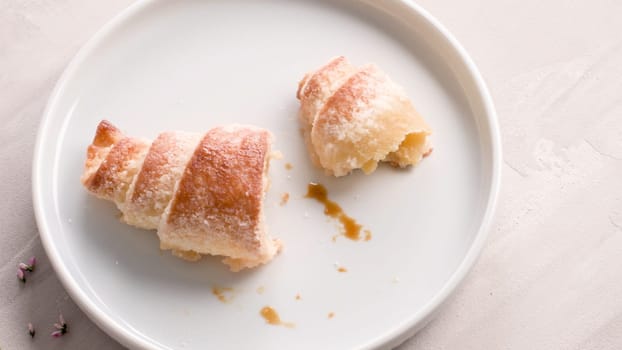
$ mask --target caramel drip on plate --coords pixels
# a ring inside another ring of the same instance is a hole
[[[227,296],[227,294],[231,294],[233,291],[233,289],[228,287],[217,287],[217,286],[212,288],[212,294],[217,297],[218,300],[224,303],[231,301],[232,297],[231,295]]]
[[[280,205],[283,206],[289,201],[290,195],[287,191],[286,193],[282,194],[281,198]]]
[[[264,319],[265,319],[266,323],[273,325],[279,325],[284,326],[288,328],[292,328],[296,325],[290,322],[282,322],[277,312],[272,307],[266,306],[261,309],[260,314]]]
[[[337,203],[329,199],[327,189],[321,184],[312,182],[308,184],[307,194],[304,196],[307,198],[312,198],[324,204],[324,214],[335,219],[339,220],[342,226],[342,234],[348,239],[357,241],[361,239],[361,234],[362,225],[358,224],[356,220],[347,215]],[[371,237],[371,233],[369,230],[365,230],[365,240],[368,241]],[[332,241],[336,241],[334,237]]]

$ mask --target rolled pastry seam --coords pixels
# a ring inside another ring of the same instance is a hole
[[[123,214],[122,220],[131,225],[147,229],[157,229],[162,215],[173,196],[176,184],[180,179],[189,160],[201,139],[201,134],[174,131],[160,133],[152,144],[149,152],[144,161],[140,171],[132,183],[126,205],[122,210]]]

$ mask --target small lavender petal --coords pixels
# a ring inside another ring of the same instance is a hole
[[[19,263],[18,268],[23,271],[30,270],[31,268],[30,266],[24,263]]]
[[[54,323],[54,327],[58,330],[62,330],[63,328],[63,326],[62,325],[58,323]]]
[[[36,256],[35,258],[34,256],[29,259],[28,264],[30,265],[31,271],[33,270],[36,264]]]
[[[59,314],[59,323],[64,326],[66,323],[62,314],[63,313]]]
[[[26,281],[24,271],[22,269],[18,269],[17,274],[18,279],[23,282],[25,283]]]
[[[57,338],[61,337],[64,334],[59,330],[52,332],[51,335],[52,337]]]

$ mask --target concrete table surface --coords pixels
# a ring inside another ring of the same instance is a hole
[[[470,53],[488,83],[498,111],[503,138],[504,154],[503,182],[499,205],[489,239],[478,263],[452,298],[443,306],[436,319],[399,349],[622,349],[622,33],[622,2],[613,0],[419,0],[420,4],[444,23]],[[132,2],[128,0],[87,1],[71,0],[1,0],[0,5],[0,257],[0,349],[121,349],[120,345],[96,327],[67,295],[49,264],[39,238],[33,214],[30,183],[33,148],[38,124],[48,97],[61,72],[82,44],[104,23]],[[38,270],[25,287],[15,279],[16,265],[34,255],[39,259]],[[71,326],[71,334],[56,340],[48,335],[60,311]],[[29,321],[36,325],[38,335],[31,340],[25,327]]]

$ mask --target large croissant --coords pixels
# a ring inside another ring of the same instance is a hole
[[[374,65],[353,66],[343,57],[336,57],[317,70],[306,74],[299,84],[297,96],[301,104],[299,116],[308,150],[314,164],[321,167],[330,175],[343,176],[358,168],[369,174],[375,170],[379,161],[385,161],[397,166],[403,167],[416,164],[432,150],[428,138],[432,131],[413,106],[402,88],[393,82]]]
[[[153,141],[124,136],[121,131],[107,121],[102,121],[98,126],[92,144],[88,147],[87,158],[81,181],[87,189],[98,197],[114,202],[122,213],[122,220],[131,225],[147,229],[157,229],[161,249],[172,249],[174,255],[190,260],[196,260],[203,254],[220,255],[225,257],[223,261],[234,271],[257,266],[270,261],[280,248],[280,241],[271,239],[265,231],[262,206],[265,192],[269,184],[267,174],[270,159],[271,134],[266,130],[254,127],[237,125],[213,128],[204,134],[177,132],[163,132]]]

